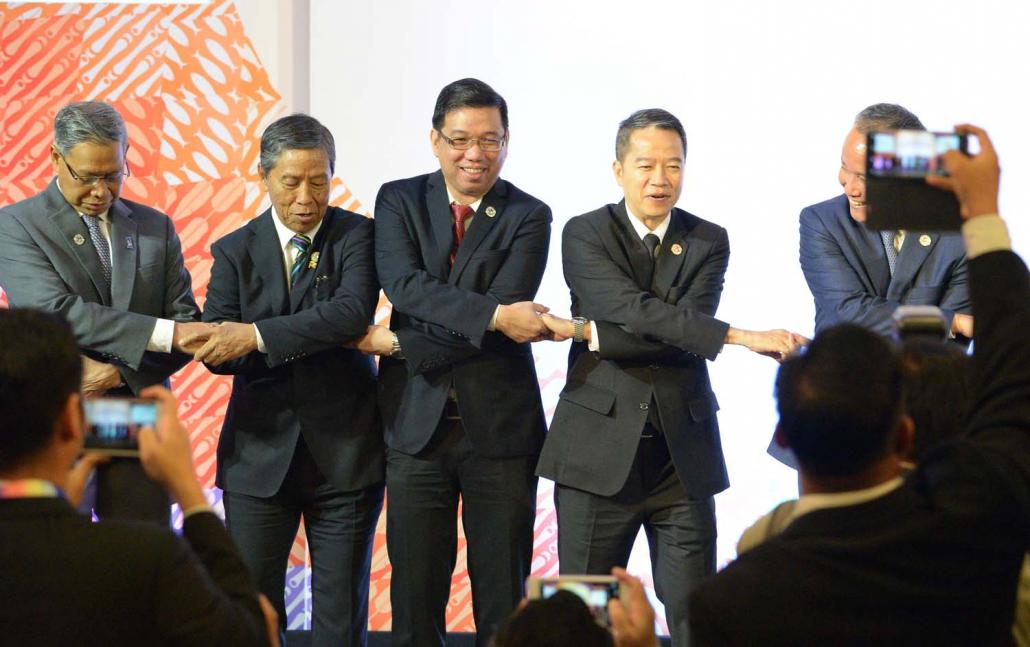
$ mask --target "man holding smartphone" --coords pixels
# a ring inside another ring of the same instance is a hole
[[[967,284],[966,260],[961,237],[957,232],[872,231],[866,228],[866,135],[871,132],[900,129],[926,130],[917,116],[899,105],[882,103],[869,106],[858,114],[844,143],[838,179],[845,192],[832,199],[807,207],[800,213],[800,263],[816,305],[815,333],[840,323],[856,323],[885,335],[892,334],[892,314],[899,305],[932,305],[942,309],[953,334],[973,337],[973,328]]]
[[[92,453],[71,468],[82,452],[85,429],[79,384],[82,370],[78,347],[70,329],[57,316],[29,309],[0,310],[0,455],[0,600],[0,643],[52,645],[190,644],[259,645],[274,644],[275,613],[266,600],[260,600],[251,578],[224,528],[207,503],[194,472],[188,435],[177,419],[175,398],[165,387],[146,388],[141,394],[158,402],[157,427],[144,427],[139,434],[140,461],[148,476],[172,497],[184,511],[183,538],[153,526],[104,521],[96,524],[73,510],[89,472],[104,459]]]

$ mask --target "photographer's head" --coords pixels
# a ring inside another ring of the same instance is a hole
[[[781,367],[776,380],[776,395],[780,417],[776,434],[779,443],[792,449],[797,457],[806,491],[841,491],[870,487],[897,475],[899,461],[910,450],[913,427],[911,419],[903,413],[903,391],[900,359],[886,339],[860,326],[843,325],[828,329],[814,339],[806,353],[787,360]]]
[[[567,591],[559,591],[547,598],[530,600],[514,613],[493,639],[493,647],[577,647],[584,645],[603,647],[613,644],[613,638],[610,632],[598,625],[586,604],[577,594]]]
[[[971,406],[972,390],[972,359],[955,344],[918,339],[904,342],[901,352],[906,411],[915,423],[915,436],[909,458],[917,463],[924,455],[942,442],[961,434]]]
[[[78,346],[68,325],[59,316],[29,309],[0,310],[0,408],[0,478],[27,477],[34,466],[66,470],[81,450],[83,425],[79,392],[81,365]]]
[[[913,130],[926,130],[916,115],[898,104],[878,103],[867,107],[856,115],[853,125],[844,142],[838,179],[848,199],[851,217],[858,222],[864,222],[866,218],[865,207],[865,187],[866,135],[871,132],[902,129]]]

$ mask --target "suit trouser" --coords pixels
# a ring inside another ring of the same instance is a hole
[[[312,645],[364,646],[367,639],[369,576],[374,533],[383,502],[383,484],[354,491],[341,491],[324,479],[301,436],[281,489],[271,497],[257,497],[226,491],[224,497],[227,529],[257,581],[258,588],[274,605],[279,615],[281,633],[285,631],[287,618],[284,597],[285,579],[289,556],[302,515],[312,564]]]
[[[456,560],[457,542],[457,510],[460,496],[465,534],[478,646],[486,647],[492,635],[516,607],[524,593],[525,580],[531,568],[536,497],[535,457],[486,458],[474,450],[459,419],[444,417],[427,448],[415,456],[387,449],[387,544],[392,567],[391,591],[393,644],[398,646],[435,647],[445,644],[446,628],[445,615]]]
[[[717,536],[713,497],[694,499],[688,497],[672,464],[665,438],[648,425],[640,442],[627,482],[617,494],[607,497],[556,484],[555,502],[558,519],[559,570],[561,574],[609,574],[613,566],[626,566],[635,540],[642,525],[648,541],[653,574],[657,595],[664,604],[673,645],[689,645],[688,602],[690,592],[707,577],[715,573]]]

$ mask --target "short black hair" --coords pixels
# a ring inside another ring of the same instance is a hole
[[[432,127],[438,131],[443,127],[447,114],[452,111],[467,107],[496,107],[499,111],[503,128],[507,132],[509,124],[507,103],[504,98],[490,86],[483,81],[473,78],[464,78],[448,84],[440,92],[437,98],[432,119]]]
[[[584,601],[576,593],[560,590],[548,598],[531,600],[523,608],[516,610],[494,637],[493,647],[607,647],[613,645],[612,634],[597,623]]]
[[[637,110],[619,124],[616,139],[616,159],[622,162],[629,147],[629,142],[633,131],[650,127],[675,131],[681,139],[684,157],[687,152],[687,141],[684,128],[679,119],[666,110],[656,108]]]
[[[904,343],[901,349],[901,359],[905,389],[905,407],[915,424],[913,447],[909,457],[917,463],[928,452],[943,442],[960,434],[971,409],[973,387],[972,372],[972,358],[965,354],[956,344],[924,340],[911,340]]]
[[[903,390],[900,361],[893,347],[886,338],[857,325],[847,324],[827,329],[816,337],[804,354],[789,359],[780,367],[775,388],[779,414],[779,426],[803,471],[816,476],[846,477],[858,474],[888,453],[893,432],[903,412]]]
[[[336,155],[334,138],[329,130],[315,118],[303,113],[296,113],[277,120],[268,126],[262,135],[260,143],[260,164],[265,176],[273,169],[284,151],[298,149],[302,150],[321,149],[326,153],[329,163],[330,173],[334,173]]]
[[[887,103],[878,103],[866,107],[856,115],[854,122],[854,128],[864,134],[875,131],[900,129],[909,130],[927,130],[919,118],[912,112],[900,105]]]
[[[30,309],[0,309],[0,420],[0,470],[6,471],[20,465],[43,449],[52,439],[55,424],[69,396],[79,391],[82,371],[78,345],[68,324],[57,315]]]

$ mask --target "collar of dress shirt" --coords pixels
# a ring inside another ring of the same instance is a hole
[[[449,187],[446,187],[448,196],[449,204],[452,204],[460,202],[456,200]],[[473,212],[478,212],[478,208],[482,201],[482,197],[474,202],[468,205],[473,209]]]
[[[903,484],[903,478],[899,476],[870,488],[836,493],[825,493],[802,495],[799,499],[791,517],[791,521],[804,514],[820,509],[851,506],[867,502],[886,495],[899,487]]]
[[[642,220],[635,216],[627,204],[626,209],[630,222],[641,241],[648,233],[655,234],[659,239],[659,244],[663,241],[671,220],[671,211],[654,230],[649,230]]]
[[[280,243],[281,249],[286,251],[291,240],[297,233],[285,226],[281,221],[275,211],[274,207],[272,207],[272,218]],[[304,234],[313,242],[324,221],[324,217],[312,230]]]

